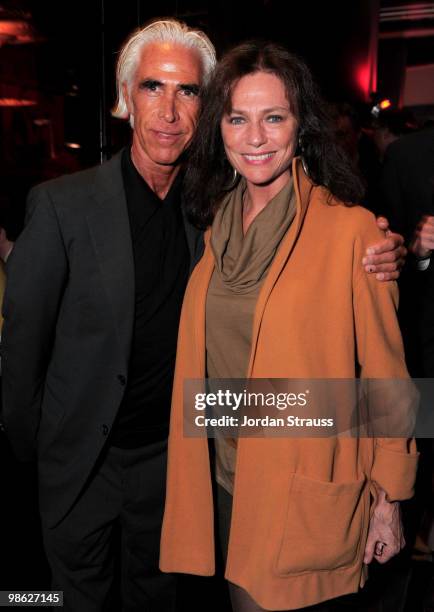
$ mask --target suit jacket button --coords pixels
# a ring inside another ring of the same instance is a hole
[[[105,424],[103,424],[102,427],[102,432],[104,436],[107,436],[109,432],[109,427]]]
[[[126,384],[126,377],[124,375],[120,374],[117,376],[119,383],[123,386],[127,385]]]

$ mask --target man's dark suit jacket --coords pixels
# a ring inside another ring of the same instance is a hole
[[[134,312],[134,263],[128,214],[121,170],[121,153],[101,166],[51,181],[34,188],[29,195],[25,227],[7,263],[8,282],[3,309],[5,320],[2,337],[3,413],[7,433],[17,455],[26,461],[37,453],[39,474],[41,515],[48,526],[56,525],[69,510],[88,479],[107,438],[121,402],[127,381]],[[202,234],[184,220],[192,267],[200,257],[203,247]]]
[[[382,212],[388,217],[391,228],[405,236],[407,244],[411,241],[418,224],[424,215],[434,215],[434,128],[430,128],[401,138],[387,148],[382,175],[381,190],[383,207]],[[400,313],[410,370],[414,376],[427,376],[434,377],[434,259],[431,260],[428,270],[419,272],[414,261],[410,258],[401,280],[401,302]]]

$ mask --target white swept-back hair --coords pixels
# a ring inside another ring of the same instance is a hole
[[[184,47],[197,50],[201,58],[203,71],[203,82],[206,84],[216,64],[216,55],[214,46],[204,32],[190,28],[184,23],[174,19],[166,19],[154,21],[143,28],[137,30],[131,34],[121,49],[117,64],[116,74],[117,100],[112,112],[115,117],[127,119],[129,114],[122,86],[126,84],[129,92],[132,85],[143,47],[148,44],[159,42],[177,44]]]

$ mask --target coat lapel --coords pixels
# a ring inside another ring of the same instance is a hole
[[[187,217],[184,206],[182,206],[182,210],[183,220],[186,238],[190,256],[190,267],[189,271],[191,275],[193,269],[200,259],[203,253],[204,249],[203,232],[194,227],[190,222]]]
[[[253,324],[252,343],[247,377],[251,376],[261,322],[268,299],[295,245],[301,230],[308,206],[313,184],[306,176],[301,166],[300,160],[297,158],[293,160],[292,168],[297,205],[296,215],[274,258],[258,297]],[[205,376],[205,356],[206,352],[205,331],[205,323],[206,301],[209,286],[214,268],[214,256],[210,244],[210,229],[204,235],[205,247],[205,252],[199,264],[202,269],[199,275],[199,283],[196,282],[196,276],[192,278],[190,290],[194,295],[193,326],[195,330],[195,338],[196,354],[202,357],[201,366],[202,376]]]
[[[197,276],[193,275],[190,284],[189,292],[193,299],[193,310],[192,327],[195,333],[194,338],[196,353],[200,360],[200,364],[201,376],[205,377],[206,373],[206,365],[205,354],[206,356],[205,326],[206,304],[207,294],[213,271],[214,271],[214,256],[210,244],[210,229],[204,235],[205,251],[203,256],[198,265],[201,269]]]
[[[303,222],[308,206],[310,194],[313,185],[304,172],[299,158],[294,158],[292,165],[292,169],[296,199],[296,215],[274,258],[259,294],[255,310],[253,326],[251,349],[247,377],[251,376],[262,318],[267,302],[272,290],[280,275],[295,245],[302,227]]]
[[[251,350],[247,378],[251,375],[261,323],[264,312],[269,296],[295,245],[300,232],[307,209],[313,184],[303,171],[300,160],[295,157],[292,167],[296,197],[296,215],[274,258],[260,292],[258,298],[255,311],[253,327]],[[205,377],[205,356],[206,352],[205,329],[205,319],[207,292],[214,268],[214,256],[210,244],[210,229],[204,235],[205,247],[205,252],[199,264],[201,270],[197,282],[195,276],[192,277],[190,290],[194,298],[192,326],[195,330],[195,347],[197,355],[203,357],[201,364],[201,369]]]
[[[88,224],[107,295],[112,311],[123,355],[128,359],[129,356],[134,316],[134,263],[129,220],[126,199],[121,170],[121,152],[97,169],[92,197],[96,203],[86,216]]]

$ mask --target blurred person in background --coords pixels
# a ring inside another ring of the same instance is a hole
[[[347,154],[353,165],[353,170],[362,178],[365,188],[365,192],[361,202],[366,207],[377,215],[378,213],[375,200],[376,187],[378,180],[380,164],[376,148],[372,140],[367,134],[364,128],[364,122],[362,118],[361,113],[355,106],[343,101],[342,103],[335,103],[331,105],[331,112],[334,122],[336,139],[339,144]]]
[[[371,136],[376,146],[379,156],[380,161],[383,162],[387,148],[400,137],[413,132],[417,130],[417,125],[411,111],[391,108],[380,111],[379,115],[372,121],[372,127]]]

